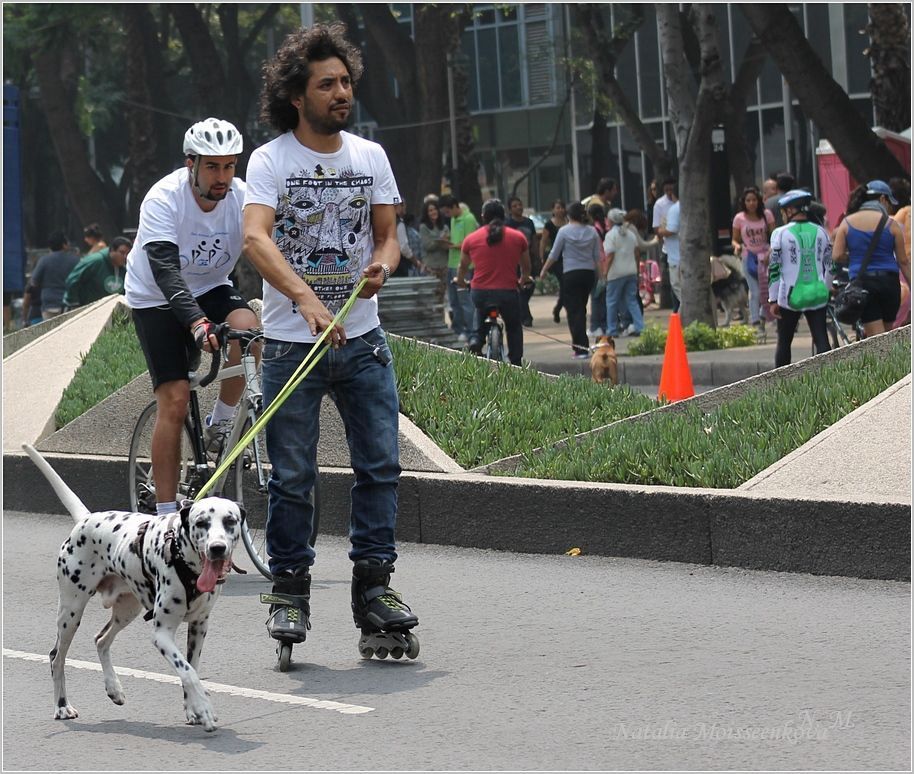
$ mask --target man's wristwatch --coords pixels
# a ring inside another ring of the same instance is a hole
[[[385,283],[389,280],[390,276],[390,268],[388,264],[382,262],[381,267],[383,274],[383,283]]]

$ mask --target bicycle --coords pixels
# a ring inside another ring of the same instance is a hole
[[[834,303],[837,294],[849,281],[848,276],[840,276],[832,280],[832,284],[837,292],[831,297],[826,305],[826,327],[832,349],[852,343],[851,339],[836,314]],[[854,341],[860,341],[865,338],[862,321],[858,318],[853,326]],[[814,341],[812,347],[812,355],[817,354]]]
[[[481,357],[502,362],[508,362],[508,355],[505,343],[504,324],[497,306],[489,306],[484,310],[485,317],[483,323],[484,337],[481,343]]]
[[[241,364],[220,369],[220,352],[227,358],[227,346],[213,353],[209,371],[205,374],[189,373],[191,391],[187,416],[181,436],[177,499],[192,499],[211,478],[224,459],[259,418],[263,408],[259,368],[252,346],[262,338],[261,330],[235,330],[223,325],[217,327],[217,335],[222,345],[236,339],[242,347]],[[228,497],[244,507],[247,515],[242,521],[242,541],[253,564],[261,575],[272,581],[266,544],[266,498],[269,475],[264,433],[261,429],[211,489],[210,495]],[[130,507],[133,511],[155,514],[156,496],[151,459],[151,441],[158,405],[153,401],[140,414],[132,435],[129,456]],[[238,376],[244,376],[245,386],[231,429],[215,451],[208,451],[200,412],[198,392],[211,383]],[[311,495],[314,511],[311,545],[315,544],[319,526],[319,486],[317,478]]]

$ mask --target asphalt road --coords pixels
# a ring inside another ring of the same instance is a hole
[[[267,584],[255,575],[232,575],[215,610],[200,668],[221,721],[215,734],[184,725],[180,688],[150,642],[150,624],[137,620],[113,644],[114,664],[135,671],[122,678],[128,702],[119,708],[106,698],[92,638],[108,616],[93,600],[70,652],[68,695],[80,718],[55,722],[47,654],[55,642],[56,550],[70,529],[70,517],[6,512],[3,533],[3,770],[329,770],[910,769],[910,584],[784,574],[597,557],[537,556],[411,544],[403,544],[395,584],[420,617],[421,653],[417,661],[361,661],[349,611],[346,542],[330,537],[320,539],[312,598],[313,632],[293,653],[293,671],[279,673],[257,595]]]

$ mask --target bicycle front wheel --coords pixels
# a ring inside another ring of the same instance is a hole
[[[152,468],[151,450],[153,433],[157,415],[157,405],[154,400],[142,412],[133,431],[128,458],[129,499],[131,511],[156,514],[157,493]],[[192,498],[199,488],[196,471],[191,430],[189,424],[185,422],[180,441],[177,499]]]
[[[242,524],[242,540],[249,556],[256,569],[268,580],[272,579],[269,564],[270,558],[266,543],[266,525],[268,514],[268,500],[267,485],[269,476],[264,433],[260,432],[252,440],[246,449],[234,461],[223,490],[245,508],[246,516]],[[311,546],[315,545],[319,529],[320,511],[319,475],[315,480],[312,496],[313,511],[312,532],[309,542]],[[249,431],[252,423],[249,419],[244,426],[243,434]]]

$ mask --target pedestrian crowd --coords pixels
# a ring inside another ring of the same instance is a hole
[[[778,339],[776,366],[790,363],[790,346],[800,317],[806,317],[818,352],[829,349],[825,313],[843,281],[860,279],[870,295],[861,319],[864,337],[910,323],[910,185],[906,179],[874,180],[854,190],[834,229],[826,229],[826,209],[788,173],[771,174],[760,186],[750,185],[741,192],[734,208],[730,246],[734,257],[712,257],[712,280],[729,277],[734,269],[748,296],[748,323],[764,334],[766,323],[777,323]],[[667,275],[672,312],[679,312],[681,301],[680,198],[676,179],[651,180],[645,208],[621,209],[617,181],[604,177],[594,194],[571,204],[556,199],[540,231],[524,213],[523,202],[514,195],[501,210],[489,208],[489,213],[505,212],[497,224],[520,232],[526,238],[531,277],[544,281],[551,273],[559,284],[552,320],[558,324],[565,309],[573,358],[589,358],[590,344],[601,336],[639,336],[644,328],[644,308],[659,303],[663,276]],[[473,250],[463,250],[464,239],[477,232],[491,234],[491,220],[480,225],[467,206],[450,195],[429,195],[425,198],[420,238],[422,249],[440,268],[447,248],[450,272],[432,271],[440,279],[439,298],[446,299],[451,325],[459,343],[478,353],[485,309],[473,304],[474,270]],[[510,361],[518,362],[523,350],[523,328],[534,326],[528,303],[535,285],[523,274],[520,259],[501,246],[506,272],[516,272],[515,298],[502,286],[498,309],[505,321]],[[874,233],[878,242],[874,260],[861,272],[862,258]],[[454,282],[461,255],[467,258],[463,281]],[[887,216],[883,234],[873,232],[882,214]],[[811,283],[818,292],[804,295],[803,287]]]

